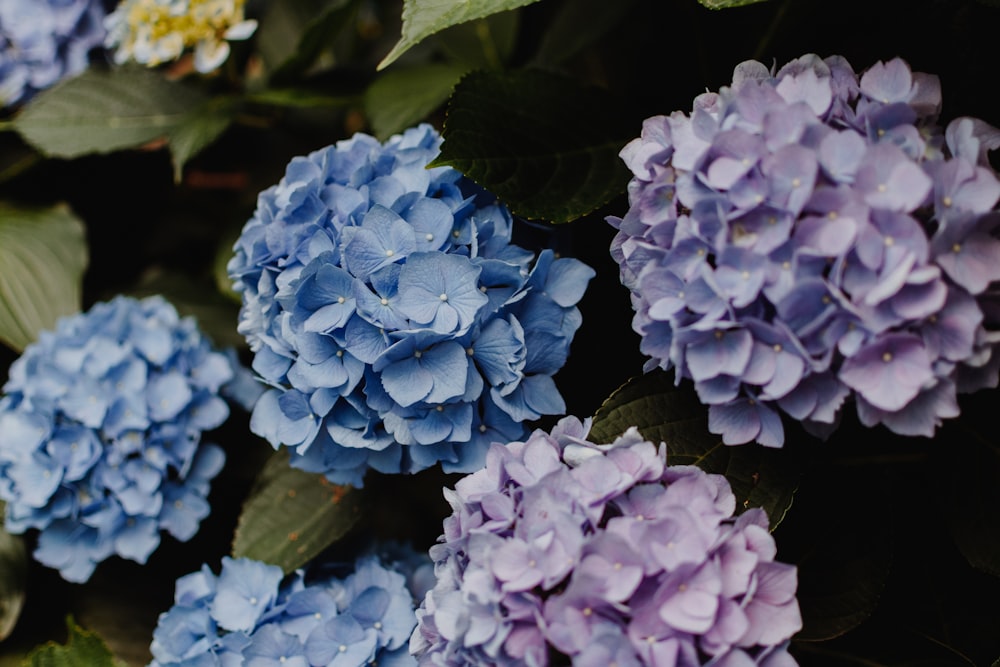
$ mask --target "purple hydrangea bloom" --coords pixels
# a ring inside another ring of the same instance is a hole
[[[210,510],[207,499],[211,481],[221,469],[226,457],[219,446],[201,441],[202,433],[220,426],[229,416],[229,405],[220,395],[235,375],[233,357],[214,350],[191,318],[180,318],[173,307],[158,296],[142,300],[122,297],[97,304],[85,313],[60,319],[54,331],[46,331],[12,364],[0,403],[0,499],[6,501],[5,527],[12,533],[40,530],[35,558],[75,582],[87,581],[97,563],[114,554],[142,563],[158,547],[162,529],[184,542],[192,537]]]
[[[526,440],[491,446],[484,468],[465,477],[444,493],[454,512],[444,521],[444,534],[431,550],[437,581],[417,611],[418,625],[410,640],[410,649],[422,665],[438,667],[571,664],[576,665],[636,665],[797,664],[787,652],[788,639],[801,628],[796,567],[773,560],[777,550],[763,509],[753,508],[735,517],[736,500],[725,478],[691,466],[666,466],[664,449],[644,440],[634,427],[610,445],[596,445],[586,440],[589,424],[567,416],[549,433],[537,429]]]
[[[26,101],[37,92],[51,86],[63,78],[78,74],[88,66],[88,51],[103,44],[105,33],[103,25],[105,13],[103,0],[0,0],[0,108]]]
[[[280,567],[245,558],[222,558],[220,575],[215,575],[208,566],[177,580],[174,606],[160,615],[150,648],[154,658],[149,667],[245,665],[249,667],[359,667],[372,664],[403,666],[416,664],[406,646],[416,622],[414,601],[428,590],[419,581],[427,581],[431,560],[408,547],[388,545],[384,553],[369,553],[357,559],[350,568],[319,563],[285,576]]]
[[[620,153],[632,173],[627,215],[608,219],[619,230],[610,248],[636,308],[632,327],[642,336],[641,349],[650,358],[645,369],[673,369],[677,382],[690,378],[702,402],[709,405],[709,425],[728,445],[751,442],[780,447],[784,440],[781,411],[802,422],[809,431],[825,437],[836,428],[845,402],[853,402],[864,425],[882,424],[899,434],[932,436],[943,419],[958,415],[956,393],[997,386],[999,365],[996,307],[1000,274],[1000,215],[993,210],[1000,196],[1000,184],[985,155],[1000,144],[997,130],[974,118],[958,118],[943,128],[936,122],[942,99],[937,77],[912,71],[902,59],[874,65],[859,76],[843,58],[806,55],[773,72],[753,60],[737,66],[731,86],[696,97],[692,112],[647,118],[641,134]]]
[[[561,368],[581,319],[577,304],[595,271],[574,258],[556,258],[549,249],[535,255],[511,243],[512,216],[495,198],[451,168],[427,166],[437,154],[442,140],[430,125],[420,125],[382,143],[363,133],[290,162],[282,181],[260,194],[256,213],[245,226],[227,270],[243,300],[239,326],[255,355],[253,367],[268,388],[254,409],[250,428],[276,447],[289,447],[293,466],[324,474],[333,482],[360,485],[369,467],[385,473],[412,473],[439,463],[448,472],[478,469],[491,442],[525,436],[523,421],[566,411],[551,376]]]

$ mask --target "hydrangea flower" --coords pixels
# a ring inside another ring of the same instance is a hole
[[[207,498],[211,483],[226,459],[221,447],[201,441],[202,433],[222,425],[230,411],[219,390],[234,377],[233,359],[213,350],[192,319],[179,317],[175,309],[159,296],[138,300],[121,296],[93,306],[87,313],[62,318],[53,331],[45,331],[11,366],[0,404],[0,499],[6,501],[5,529],[14,534],[39,529],[35,558],[75,583],[88,580],[97,563],[114,554],[143,564],[159,544],[162,529],[183,542],[191,538],[210,510]]]
[[[524,441],[491,447],[485,466],[444,492],[454,512],[444,521],[444,534],[430,551],[438,580],[417,611],[418,624],[409,645],[420,664],[439,667],[571,664],[575,666],[704,665],[758,665],[786,667],[797,664],[787,651],[788,639],[802,627],[796,595],[797,568],[774,560],[776,549],[764,510],[755,507],[735,517],[736,500],[725,478],[691,466],[665,466],[665,450],[645,441],[634,427],[610,445],[595,445],[586,440],[589,424],[567,416],[549,434],[538,429]]]
[[[728,445],[755,441],[768,446],[783,445],[782,411],[823,437],[835,429],[845,403],[852,400],[863,425],[883,424],[899,434],[931,436],[943,419],[958,415],[957,393],[997,386],[1000,363],[995,281],[1000,280],[1000,240],[996,238],[1000,184],[985,155],[1000,144],[1000,132],[975,118],[957,118],[943,128],[936,122],[941,104],[940,82],[935,76],[914,72],[900,59],[878,63],[858,76],[844,58],[806,55],[773,72],[754,60],[737,66],[731,86],[696,97],[692,112],[647,118],[641,134],[620,152],[634,176],[629,186],[630,208],[623,218],[608,218],[618,231],[611,249],[636,308],[633,323],[650,368],[674,369],[677,381],[688,377],[709,410],[709,425]]]
[[[105,14],[102,0],[0,0],[0,108],[26,101],[37,92],[51,86],[62,79],[79,73],[86,69],[90,50],[102,44],[105,36],[103,25]]]
[[[364,133],[291,161],[282,180],[259,195],[257,210],[237,241],[227,270],[243,300],[239,326],[255,355],[252,367],[269,387],[254,409],[250,428],[276,446],[288,446],[295,466],[323,473],[333,482],[360,485],[368,467],[387,473],[411,473],[441,462],[446,471],[468,471],[480,466],[489,443],[523,436],[522,422],[566,410],[552,377],[562,366],[581,317],[576,305],[595,271],[574,258],[556,258],[549,249],[535,255],[511,243],[512,216],[494,198],[450,167],[427,168],[442,140],[430,125],[420,125],[381,143]]]
[[[160,615],[150,648],[154,659],[148,667],[160,667],[244,665],[248,667],[358,667],[375,664],[381,667],[403,667],[417,663],[408,653],[408,639],[415,625],[415,597],[426,591],[412,586],[431,565],[427,557],[408,549],[396,550],[399,561],[374,552],[358,558],[351,569],[314,564],[285,577],[280,567],[251,559],[223,557],[219,575],[215,575],[208,566],[177,579],[174,606]]]
[[[105,46],[115,50],[114,58],[119,65],[131,60],[151,67],[177,59],[188,49],[194,49],[194,69],[205,74],[216,69],[228,58],[230,51],[228,40],[241,40],[249,38],[256,31],[257,21],[243,17],[245,0],[122,0],[121,4],[107,16],[105,23],[108,32]]]

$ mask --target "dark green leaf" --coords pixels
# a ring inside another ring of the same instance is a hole
[[[635,0],[618,0],[612,3],[605,0],[576,0],[564,3],[545,33],[535,57],[535,62],[542,64],[558,64],[564,62],[591,44],[617,24],[633,7]]]
[[[959,549],[972,566],[995,576],[1000,576],[1000,507],[997,503],[997,484],[1000,479],[1000,450],[991,445],[972,437],[964,437],[949,443],[949,468],[947,496],[949,501],[948,514],[953,536]]]
[[[509,206],[515,214],[528,218],[567,223],[596,209],[624,191],[629,175],[618,153],[636,131],[630,120],[622,117],[615,99],[601,89],[583,86],[574,80],[539,70],[524,70],[508,73],[474,72],[461,79],[449,104],[441,155],[432,164],[452,166],[491,191]]]
[[[181,182],[184,165],[202,150],[216,140],[229,126],[233,119],[233,106],[230,100],[220,98],[209,102],[184,117],[169,133],[169,142],[174,170],[174,179],[177,183]]]
[[[382,74],[366,91],[365,100],[366,112],[375,135],[382,140],[419,122],[445,103],[459,80],[467,71],[464,66],[455,64],[430,64],[408,68],[391,70]]]
[[[68,638],[66,646],[50,642],[38,648],[29,655],[25,664],[31,667],[115,667],[119,665],[103,640],[96,634],[78,627],[72,618],[67,618]]]
[[[208,98],[201,92],[187,85],[169,81],[159,73],[143,68],[125,67],[108,71],[94,68],[38,94],[14,120],[15,129],[31,144],[48,156],[71,158],[91,153],[103,153],[140,146],[154,140],[170,136],[192,116],[201,112]]]
[[[664,442],[667,447],[667,462],[672,465],[696,465],[709,472],[725,475],[737,499],[737,512],[752,507],[761,507],[767,512],[773,530],[782,520],[791,504],[798,485],[800,473],[797,463],[790,452],[765,448],[755,444],[726,447],[719,437],[710,433],[707,426],[707,409],[689,392],[674,386],[671,373],[656,371],[632,379],[608,398],[595,414],[590,435],[595,442],[608,443],[632,426],[637,427],[644,437],[655,443]]]
[[[347,533],[360,517],[360,504],[361,492],[351,487],[332,484],[319,474],[306,472],[290,467],[287,454],[283,449],[272,457],[261,472],[253,490],[244,504],[234,537],[232,553],[234,557],[247,557],[278,565],[287,573],[303,565]]]
[[[19,208],[0,202],[0,341],[19,351],[36,339],[40,331],[52,328],[60,317],[78,312],[81,307],[82,277],[88,263],[88,251],[83,223],[63,204],[50,208]]]
[[[427,37],[451,26],[531,4],[539,0],[478,0],[474,2],[456,2],[452,0],[404,0],[402,19],[402,34],[400,40],[378,66],[379,70],[385,68],[406,51]]]
[[[25,597],[25,583],[27,560],[26,551],[22,537],[9,534],[0,526],[0,642],[9,635],[17,622]],[[4,505],[0,502],[0,512]]]
[[[333,2],[327,2],[320,12],[312,15],[302,34],[295,52],[280,64],[270,77],[271,81],[277,82],[290,80],[309,69],[325,49],[329,48],[332,41],[354,17],[361,0],[337,0]]]
[[[713,10],[733,8],[757,3],[767,1],[765,0],[698,0],[702,5]]]

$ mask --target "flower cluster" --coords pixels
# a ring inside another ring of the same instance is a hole
[[[103,22],[105,15],[102,0],[0,0],[0,108],[26,101],[35,93],[49,87],[62,79],[79,73],[86,69],[90,50],[102,44],[105,36]]]
[[[608,219],[619,231],[611,247],[636,308],[633,327],[642,337],[641,350],[652,358],[647,367],[675,368],[677,380],[689,378],[709,410],[710,428],[731,445],[752,441],[781,447],[784,437],[779,410],[800,421],[813,432],[824,436],[836,428],[844,401],[853,397],[862,424],[883,424],[899,434],[931,436],[943,419],[958,415],[956,393],[996,385],[1000,361],[993,281],[1000,279],[1000,242],[996,237],[1000,185],[986,158],[987,151],[1000,146],[1000,133],[977,119],[959,117],[943,129],[936,122],[942,98],[937,77],[912,71],[902,59],[878,63],[859,76],[843,58],[806,55],[773,72],[754,60],[737,66],[731,86],[696,97],[692,112],[647,118],[641,134],[620,153],[634,175],[629,187],[630,207],[625,217]]]
[[[120,64],[131,60],[151,67],[180,58],[185,50],[193,48],[195,69],[204,74],[215,70],[228,58],[230,51],[228,40],[241,40],[249,38],[256,30],[257,21],[243,17],[245,0],[124,0],[106,19],[107,34],[106,46],[115,49],[115,61]]]
[[[431,550],[438,581],[417,611],[418,625],[409,645],[423,666],[570,664],[590,667],[656,665],[795,665],[785,641],[801,628],[796,567],[774,561],[776,550],[764,510],[753,508],[734,518],[735,499],[725,478],[691,466],[665,466],[664,454],[632,428],[610,445],[597,446],[586,440],[588,425],[568,416],[548,434],[537,430],[525,441],[491,447],[485,468],[460,480],[446,495],[454,513],[444,523],[444,535]]]
[[[150,649],[154,658],[149,667],[245,665],[249,667],[356,667],[377,664],[381,667],[402,667],[416,664],[408,652],[407,641],[415,625],[414,598],[422,591],[410,587],[417,563],[411,558],[404,562],[390,563],[373,554],[360,557],[344,577],[338,567],[329,572],[316,565],[285,577],[280,567],[245,558],[223,558],[220,574],[216,576],[207,565],[177,580],[174,606],[160,615]],[[419,565],[430,566],[425,555]]]
[[[183,542],[191,538],[210,509],[207,500],[210,483],[224,463],[224,453],[218,446],[200,442],[202,433],[223,424],[230,410],[218,392],[234,375],[231,359],[213,350],[191,319],[180,319],[173,307],[157,296],[141,300],[122,297],[93,306],[87,313],[62,318],[54,331],[46,331],[12,365],[0,404],[0,499],[6,501],[6,530],[15,533],[40,529],[35,558],[75,582],[87,581],[97,563],[114,554],[142,563],[159,545],[161,528]]]
[[[493,197],[451,168],[426,166],[437,154],[441,137],[427,124],[380,143],[364,133],[291,161],[281,182],[260,194],[256,213],[244,228],[227,269],[243,299],[239,327],[255,354],[253,368],[271,388],[257,401],[250,428],[273,444],[290,446],[293,466],[325,473],[332,482],[360,485],[368,467],[387,473],[415,472],[441,461],[446,471],[470,471],[480,466],[489,443],[523,436],[522,422],[566,410],[551,376],[564,365],[573,335],[582,321],[576,305],[594,272],[575,258],[556,258],[548,249],[537,256],[511,243],[511,215]]]

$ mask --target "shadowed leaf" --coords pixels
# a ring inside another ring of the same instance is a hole
[[[19,351],[36,339],[40,331],[53,328],[60,317],[78,312],[81,307],[82,277],[88,263],[88,251],[83,223],[63,204],[50,208],[19,208],[0,202],[0,341]]]
[[[624,192],[629,175],[618,154],[634,133],[633,122],[620,114],[620,106],[607,92],[543,70],[523,70],[507,73],[474,71],[460,81],[449,103],[441,153],[432,165],[450,165],[499,197],[517,216],[567,223],[592,211]]]
[[[272,456],[260,473],[254,488],[244,504],[234,536],[232,552],[233,557],[248,557],[280,566],[287,573],[301,566],[346,534],[360,517],[361,492],[351,487],[332,484],[319,474],[306,472],[290,467],[287,453],[283,450]]]

